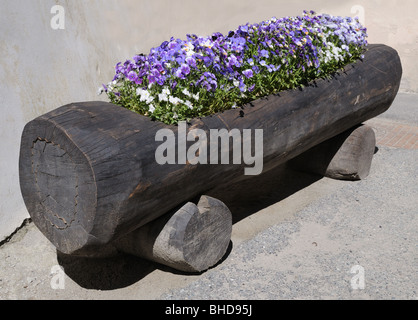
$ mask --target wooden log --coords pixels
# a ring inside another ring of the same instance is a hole
[[[290,164],[292,168],[302,171],[316,173],[330,178],[342,180],[360,180],[366,178],[370,171],[372,160],[375,150],[376,141],[373,129],[367,125],[361,125],[350,129],[314,147],[291,160]]]
[[[108,103],[95,101],[69,104],[42,115],[26,124],[22,134],[19,163],[20,185],[24,201],[34,223],[61,252],[69,254],[87,255],[116,240],[192,199],[221,184],[227,184],[252,177],[244,175],[245,164],[191,164],[191,162],[160,165],[155,158],[155,152],[162,142],[156,140],[156,132],[160,129],[170,129],[178,136],[178,127],[156,122],[118,106]],[[238,129],[241,133],[246,129],[261,129],[263,133],[263,172],[267,171],[330,138],[387,110],[398,92],[402,71],[399,56],[395,50],[385,45],[370,45],[363,60],[348,66],[330,80],[321,79],[299,90],[289,90],[257,100],[240,108],[199,119],[193,119],[186,130],[198,128],[208,135],[211,129]],[[176,139],[176,160],[181,153]],[[231,143],[229,150],[232,156],[233,147]]]
[[[118,250],[153,261],[169,266],[178,270],[189,272],[201,272],[215,265],[225,254],[230,243],[232,228],[232,214],[223,202],[208,196],[202,196],[197,205],[191,202],[187,203],[173,214],[165,215],[145,225],[123,237],[113,242]]]

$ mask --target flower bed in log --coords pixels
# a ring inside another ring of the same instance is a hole
[[[317,15],[313,12],[304,11],[303,16],[270,19],[259,23],[242,25],[224,35],[218,32],[206,37],[188,34],[186,40],[172,38],[159,46],[151,49],[148,55],[139,54],[123,63],[118,63],[113,81],[99,89],[99,93],[105,91],[109,97],[111,102],[168,124],[203,116],[237,107],[261,97],[284,90],[302,86],[313,80],[324,77],[328,77],[344,66],[361,58],[367,45],[366,30],[357,19],[338,17],[325,14]]]

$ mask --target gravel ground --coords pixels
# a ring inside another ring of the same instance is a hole
[[[416,299],[418,290],[417,237],[418,223],[416,216],[418,212],[417,182],[418,172],[416,161],[418,157],[418,150],[401,150],[381,148],[375,156],[373,168],[370,176],[363,181],[348,183],[337,191],[326,196],[306,207],[289,220],[271,227],[234,249],[223,266],[213,271],[209,271],[196,281],[183,288],[174,290],[161,298],[168,299]],[[355,287],[360,283],[354,280],[361,275],[357,266],[361,266],[364,271],[364,288]],[[351,285],[352,278],[355,284]]]

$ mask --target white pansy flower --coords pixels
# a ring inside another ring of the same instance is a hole
[[[169,102],[175,105],[179,105],[177,104],[182,103],[184,102],[179,98],[171,96],[169,98]]]
[[[193,104],[189,101],[188,100],[183,103],[188,107],[188,108],[192,110],[193,108]]]
[[[143,95],[142,94],[142,92],[146,91],[141,88],[137,88],[136,90],[136,94],[139,96]]]
[[[149,104],[155,99],[153,98],[155,97],[151,96],[147,98],[146,103]]]
[[[159,95],[158,93],[158,97],[159,101],[168,101],[168,97],[167,94],[163,93],[160,93]]]
[[[204,46],[208,48],[212,48],[213,47],[213,43],[208,37],[203,44],[202,42],[202,46]]]
[[[187,96],[190,97],[191,95],[187,88],[186,88],[182,90],[182,93]]]
[[[183,48],[184,51],[186,51],[186,55],[189,57],[193,56],[196,53],[192,50],[194,49],[194,45],[190,42],[189,42],[185,43],[185,44]]]
[[[199,93],[195,94],[192,95],[193,99],[197,100],[195,101],[199,100]]]
[[[168,96],[168,94],[169,96],[171,92],[170,92],[169,88],[165,87],[164,87],[162,91],[162,93]]]
[[[140,101],[143,102],[147,102],[145,103],[150,104],[154,99],[153,95],[152,97],[149,91],[138,88],[136,91],[137,94],[140,95]]]
[[[150,98],[150,94],[149,91],[145,90],[141,90],[140,93],[140,100],[141,102],[146,101]]]

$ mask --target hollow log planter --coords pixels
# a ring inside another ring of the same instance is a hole
[[[215,187],[251,177],[243,175],[245,165],[231,164],[157,164],[155,157],[156,150],[162,142],[155,139],[157,130],[167,128],[177,133],[179,127],[166,125],[107,102],[81,102],[62,106],[29,122],[22,133],[19,166],[21,191],[26,205],[34,223],[55,246],[60,251],[67,254],[87,256],[124,247],[126,251],[146,257],[182,270],[203,270],[217,262],[228,246],[232,223],[229,210],[216,201],[205,198],[207,213],[201,214],[202,204],[194,205],[190,204],[175,213],[166,228],[160,224],[164,216]],[[402,71],[400,60],[396,50],[384,45],[370,45],[363,60],[350,65],[329,80],[318,80],[301,89],[289,90],[254,101],[248,105],[211,116],[192,120],[187,129],[200,128],[209,135],[209,129],[263,129],[263,172],[267,171],[352,128],[386,111],[393,101],[399,88]],[[163,234],[155,234],[159,228]],[[193,235],[193,227],[197,234]]]

